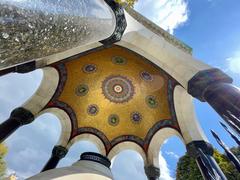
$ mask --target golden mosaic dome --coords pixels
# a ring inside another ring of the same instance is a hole
[[[114,46],[110,48],[99,48],[80,56],[67,59],[52,65],[59,70],[60,76],[60,82],[54,97],[48,105],[48,107],[58,107],[66,111],[70,117],[73,125],[71,139],[82,133],[91,133],[97,135],[104,143],[107,150],[111,149],[114,145],[126,140],[134,141],[144,148],[147,148],[148,144],[155,132],[164,127],[171,127],[179,131],[179,128],[175,116],[172,97],[174,87],[176,83],[169,75],[146,59],[131,51],[119,46]]]

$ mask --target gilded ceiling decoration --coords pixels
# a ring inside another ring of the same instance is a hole
[[[102,93],[104,94],[105,98],[112,102],[117,103],[124,103],[129,101],[133,97],[134,93],[134,87],[131,81],[126,77],[118,75],[113,75],[106,77],[102,83]]]
[[[119,121],[119,116],[115,114],[111,114],[108,119],[108,123],[113,126],[114,126],[118,125]]]
[[[96,72],[97,69],[96,65],[92,64],[87,64],[83,66],[83,72],[88,73],[92,73]]]
[[[87,85],[85,84],[81,84],[77,86],[76,89],[75,94],[78,96],[84,96],[88,93],[89,89]]]
[[[57,63],[52,66],[58,69],[60,76],[60,83],[53,99],[49,103],[47,107],[55,106],[65,110],[71,118],[73,127],[72,132],[72,138],[77,135],[83,133],[93,133],[102,139],[106,147],[107,151],[113,147],[117,143],[128,140],[136,142],[146,150],[149,142],[156,131],[165,127],[172,127],[180,132],[176,118],[172,97],[174,86],[178,83],[161,69],[144,58],[133,52],[124,48],[118,46],[114,46],[109,48],[99,48],[87,53],[70,58]]]
[[[97,114],[99,111],[99,109],[97,105],[96,104],[92,104],[88,106],[87,109],[87,113],[92,116],[98,115]]]

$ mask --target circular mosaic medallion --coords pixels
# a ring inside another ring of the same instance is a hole
[[[113,58],[112,56],[112,61],[114,64],[123,65],[127,63],[127,60],[124,58],[120,56],[114,56]]]
[[[151,108],[156,108],[158,104],[155,96],[150,96],[152,95],[146,97],[146,101],[147,105]]]
[[[152,75],[149,73],[145,71],[144,71],[140,73],[141,78],[146,81],[152,81],[153,79]]]
[[[94,116],[95,115],[99,112],[99,109],[97,105],[93,104],[91,105],[89,105],[87,109],[87,113],[90,115]]]
[[[113,114],[111,115],[110,115],[108,119],[108,123],[113,126],[114,126],[118,125],[119,121],[119,119],[118,115],[114,114]]]
[[[92,73],[96,71],[97,69],[96,65],[92,64],[88,64],[83,67],[83,71],[86,73]]]
[[[131,119],[133,123],[140,123],[140,122],[142,119],[142,115],[138,112],[134,112],[132,113],[131,114]]]
[[[105,97],[112,102],[117,103],[122,103],[127,102],[133,97],[134,93],[134,87],[131,81],[125,77],[119,75],[117,76],[110,76],[105,79],[102,84],[102,90]]]
[[[89,89],[87,85],[83,84],[82,84],[78,86],[77,86],[75,90],[75,94],[78,96],[84,96],[88,93]]]

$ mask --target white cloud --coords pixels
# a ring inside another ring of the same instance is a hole
[[[160,180],[175,180],[173,179],[175,178],[171,177],[169,168],[168,167],[166,160],[163,158],[162,153],[160,150],[159,157],[159,162],[161,177],[160,175]]]
[[[136,152],[131,150],[126,150],[121,152],[115,157],[115,158],[112,165],[112,172],[115,180],[130,180],[134,179],[141,180],[147,180],[147,178],[144,171],[144,165],[143,160],[140,155]]]
[[[229,69],[227,69],[234,73],[240,74],[240,51],[236,52],[235,52],[233,56],[229,58],[227,58],[228,65]]]
[[[169,139],[167,139],[165,140],[164,141],[162,145],[167,144]]]
[[[154,22],[164,29],[168,31],[172,34],[173,34],[174,30],[175,29],[184,23],[188,20],[188,6],[186,1],[184,0],[139,0],[137,4],[135,5],[135,9]]]
[[[165,151],[166,154],[174,158],[179,159],[179,155],[178,155],[173,152]]]

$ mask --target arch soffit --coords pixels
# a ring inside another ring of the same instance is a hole
[[[50,113],[54,115],[59,119],[61,126],[61,132],[60,137],[58,141],[57,145],[60,145],[66,147],[71,135],[72,127],[70,118],[67,113],[63,110],[59,108],[55,107],[51,107],[53,108],[47,108],[42,111],[38,114],[37,114],[36,118],[46,113]]]
[[[159,152],[162,145],[164,144],[165,140],[169,139],[170,137],[175,136],[179,137],[181,141],[185,144],[183,139],[180,133],[176,130],[172,128],[167,127],[159,130],[155,133],[150,142],[149,147],[147,153],[147,163],[150,164],[151,164],[157,167],[159,166]]]
[[[59,75],[57,70],[55,68],[51,67],[46,67],[42,69],[43,73],[43,78],[39,87],[35,93],[28,101],[23,104],[23,107],[27,109],[33,113],[35,115],[37,115],[47,104],[50,101],[54,94],[58,86],[59,79]]]
[[[187,144],[192,141],[197,140],[202,140],[207,141],[207,139],[200,126],[196,117],[192,100],[192,96],[190,96],[184,88],[178,85],[177,85],[174,90],[174,102],[175,110],[178,121],[179,126],[181,130],[185,144]]]
[[[67,149],[68,149],[74,144],[80,141],[89,141],[96,145],[96,146],[98,149],[100,153],[101,154],[105,156],[106,154],[106,149],[104,144],[100,138],[93,134],[88,133],[84,133],[76,136],[72,139],[70,141],[67,145]]]
[[[142,158],[144,162],[144,165],[147,161],[145,160],[147,160],[146,155],[144,151],[141,146],[134,142],[129,141],[126,141],[122,142],[114,146],[109,152],[107,156],[110,160],[113,160],[115,157],[116,156],[121,152],[125,150],[132,150],[137,152]]]

